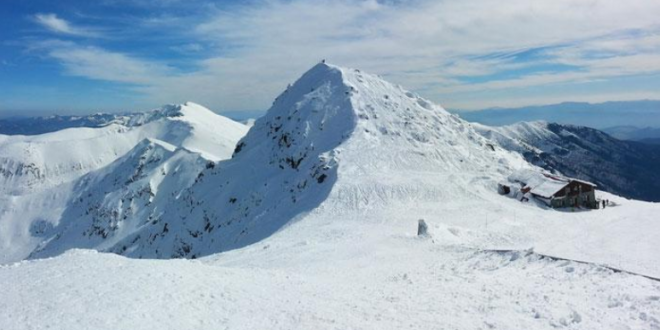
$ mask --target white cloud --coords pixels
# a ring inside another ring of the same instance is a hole
[[[189,43],[185,44],[173,46],[169,48],[177,52],[184,53],[195,53],[203,51],[205,48],[202,44],[196,43]]]
[[[166,65],[147,60],[140,59],[121,53],[108,51],[101,48],[89,46],[82,46],[73,42],[57,40],[48,40],[32,44],[29,49],[33,51],[43,51],[51,58],[59,61],[64,66],[66,74],[100,80],[119,82],[138,85],[154,85],[160,81],[174,78],[176,72]]]
[[[268,0],[218,11],[215,16],[197,27],[198,37],[227,47],[221,56],[207,60],[205,70],[208,79],[237,76],[239,81],[225,81],[228,90],[251,86],[256,91],[245,101],[263,105],[280,88],[322,57],[338,64],[357,67],[385,75],[390,79],[413,89],[424,90],[424,94],[442,103],[439,96],[453,92],[478,91],[484,89],[506,90],[635,74],[660,71],[657,65],[660,54],[654,44],[658,36],[636,33],[640,31],[658,31],[657,14],[660,10],[660,2],[649,0],[632,0],[624,4],[619,1],[603,0],[592,1],[572,0],[540,1],[515,0],[505,1],[480,0],[462,1],[412,1],[389,4],[366,1],[293,0],[287,1]],[[576,65],[581,68],[573,72],[547,73],[531,73],[508,80],[496,77],[490,82],[475,84],[463,82],[458,78],[468,76],[487,76],[540,63]],[[566,51],[578,51],[577,58],[571,58],[547,51],[545,59],[517,60],[510,57],[483,57],[495,53],[513,53],[542,47],[560,48]],[[601,58],[592,54],[606,51],[610,58]],[[627,51],[634,54],[609,54]]]
[[[33,18],[35,22],[44,27],[50,31],[60,34],[84,37],[97,37],[101,35],[92,29],[82,27],[74,26],[66,20],[59,18],[56,14],[50,13],[46,14],[40,13],[42,14],[35,14]]]
[[[482,91],[500,91],[498,102],[507,103],[506,96],[515,91],[554,84],[587,82],[621,76],[660,72],[660,25],[656,17],[660,10],[660,0],[630,0],[625,2],[610,0],[561,0],[545,1],[511,0],[506,1],[484,0],[449,1],[421,0],[382,2],[371,0],[257,0],[245,4],[229,5],[213,11],[206,5],[204,15],[183,32],[178,25],[165,33],[184,33],[190,40],[169,49],[195,51],[202,45],[206,59],[193,63],[198,70],[183,74],[163,64],[97,48],[78,46],[65,50],[49,49],[49,55],[63,63],[68,73],[96,79],[136,83],[153,102],[163,103],[192,99],[220,110],[263,109],[289,83],[322,58],[341,65],[360,68],[384,75],[387,79],[422,92],[425,96],[442,103],[445,96],[459,92],[467,98],[477,98]],[[73,35],[78,29],[53,15],[50,21],[51,30]],[[524,69],[540,64],[573,66],[577,69],[566,72],[541,72]],[[540,49],[538,58],[518,58],[515,54],[532,49]],[[468,83],[462,78],[486,76],[481,83]],[[498,105],[484,98],[470,100],[473,104]],[[512,78],[498,73],[520,72]],[[627,95],[636,95],[634,90],[621,90]]]

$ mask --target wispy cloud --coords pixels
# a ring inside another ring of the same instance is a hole
[[[84,37],[97,37],[101,36],[98,30],[93,29],[84,27],[76,26],[52,13],[41,13],[33,16],[33,20],[40,25],[50,31],[56,33],[66,35]]]
[[[169,48],[177,52],[184,53],[197,53],[202,51],[206,48],[201,44],[197,43],[187,43],[185,44],[172,46]]]
[[[426,96],[441,102],[453,102],[452,93],[489,90],[503,91],[552,84],[582,82],[625,75],[659,72],[660,50],[653,45],[660,29],[655,13],[660,12],[660,2],[644,0],[633,0],[624,5],[617,1],[603,0],[586,2],[577,0],[537,1],[513,0],[504,2],[492,0],[384,2],[339,0],[285,1],[269,0],[250,5],[222,9],[195,29],[199,38],[213,41],[230,49],[219,56],[206,60],[207,71],[223,77],[243,71],[245,79],[254,79],[265,93],[255,94],[251,100],[261,100],[282,86],[312,63],[322,58],[338,63],[384,74],[387,78],[423,92]],[[505,73],[540,64],[561,64],[575,67],[571,72],[525,72],[508,79]],[[515,54],[539,48],[542,56],[531,59],[508,56],[487,57],[491,54]],[[464,82],[463,77],[492,76],[484,83]],[[475,100],[474,106],[486,106],[490,100]]]
[[[388,79],[422,92],[425,96],[450,106],[458,104],[474,107],[495,106],[492,99],[480,95],[492,90],[501,94],[498,102],[507,103],[506,94],[519,101],[534,99],[519,97],[519,90],[558,84],[587,83],[631,75],[660,74],[660,25],[657,20],[660,2],[651,0],[630,0],[625,3],[613,0],[498,1],[490,0],[447,1],[419,0],[405,1],[344,0],[257,0],[230,5],[199,4],[205,8],[197,17],[172,25],[174,17],[169,13],[145,19],[144,26],[157,26],[166,34],[183,36],[178,42],[164,48],[172,52],[197,53],[191,70],[184,74],[168,66],[165,62],[80,44],[48,49],[48,56],[63,63],[67,73],[90,78],[139,84],[142,92],[155,102],[163,103],[184,99],[193,99],[219,109],[255,109],[267,107],[275,95],[304,71],[322,58],[342,65],[361,68],[384,75]],[[52,14],[42,14],[41,24],[56,32],[72,35],[84,35],[86,30],[72,25]],[[559,101],[570,99],[571,93],[554,96]],[[164,0],[161,4],[178,5],[180,1]],[[628,90],[619,94],[635,95],[636,91]],[[593,95],[606,95],[601,91],[593,91]],[[588,98],[581,90],[579,98]],[[564,70],[552,70],[560,65]]]
[[[68,75],[78,76],[91,79],[125,83],[136,85],[153,85],[159,81],[173,78],[175,71],[170,66],[153,61],[140,59],[132,56],[117,52],[113,52],[97,47],[80,45],[76,42],[57,40],[46,40],[34,43],[30,46],[30,50],[44,52],[47,56],[60,62]]]

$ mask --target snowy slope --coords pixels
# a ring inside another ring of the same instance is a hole
[[[660,174],[657,170],[660,159],[660,147],[632,141],[621,141],[593,128],[542,122],[521,122],[510,126],[490,127],[478,124],[472,124],[483,135],[498,142],[504,148],[521,153],[530,162],[549,170],[596,183],[600,189],[626,197],[649,201],[660,201]]]
[[[327,207],[333,210],[354,210],[407,200],[432,201],[456,194],[455,188],[463,184],[463,193],[469,196],[468,186],[490,190],[511,171],[510,163],[525,163],[516,154],[489,148],[484,138],[472,130],[469,125],[441,108],[377,77],[354,70],[319,64],[304,75],[289,89],[280,95],[266,115],[258,120],[248,134],[238,144],[233,158],[201,173],[199,180],[179,196],[155,196],[161,202],[148,206],[165,211],[152,212],[157,219],[144,226],[137,226],[134,222],[148,222],[142,218],[126,219],[126,226],[136,230],[130,234],[115,233],[95,246],[87,244],[85,233],[94,231],[96,221],[114,225],[113,219],[94,220],[90,217],[77,217],[75,228],[63,227],[54,232],[57,237],[49,241],[32,256],[40,257],[57,255],[67,249],[82,246],[117,252],[131,256],[152,258],[195,257],[245,246],[267,237],[291,221],[318,207]],[[423,179],[431,172],[438,181],[426,183]],[[452,184],[440,184],[443,179]],[[83,196],[81,203],[89,203]]]
[[[234,147],[233,143],[245,134],[246,128],[240,124],[220,116],[201,106],[191,103],[183,105],[170,105],[158,110],[133,116],[124,120],[125,125],[115,124],[100,128],[73,128],[46,134],[31,136],[0,136],[0,194],[17,195],[37,191],[79,178],[83,174],[107,165],[130,150],[139,142],[146,138],[154,138],[201,153],[210,160],[229,158]]]
[[[53,133],[28,137],[16,136],[7,137],[1,146],[7,175],[2,177],[4,190],[0,197],[0,261],[19,260],[26,257],[40,243],[50,238],[53,231],[68,223],[61,220],[75,220],[83,216],[95,217],[96,212],[108,211],[108,218],[115,216],[116,208],[122,211],[122,217],[127,215],[126,208],[142,217],[144,211],[140,205],[130,205],[134,195],[149,192],[154,195],[157,188],[164,182],[170,182],[167,189],[184,189],[208,162],[230,157],[236,143],[247,130],[245,126],[215,114],[197,104],[167,106],[144,117],[135,117],[129,127],[116,125],[96,129],[84,128],[69,129]],[[148,166],[138,173],[138,163],[149,159]],[[31,164],[35,172],[26,172],[20,164]],[[146,184],[140,179],[142,175],[153,177]],[[88,198],[89,205],[81,205],[80,198]],[[113,220],[106,219],[112,227]],[[7,164],[19,166],[13,168]]]
[[[361,242],[341,240],[323,241],[307,241],[301,238],[277,249],[273,246],[229,255],[234,260],[138,260],[90,251],[73,250],[57,258],[25,262],[0,267],[0,283],[4,287],[0,302],[0,327],[17,330],[54,328],[63,329],[145,329],[500,329],[656,329],[659,324],[660,287],[657,282],[625,273],[618,273],[596,266],[509,253],[481,253],[416,239],[410,235],[399,234]]]
[[[50,327],[82,330],[91,324],[100,329],[133,328],[156,329],[200,328],[291,329],[398,329],[402,328],[513,329],[652,329],[660,327],[660,284],[639,274],[660,277],[660,260],[653,235],[660,230],[656,217],[660,206],[597,192],[599,197],[613,200],[613,206],[598,211],[555,210],[497,195],[497,183],[517,169],[534,169],[520,154],[506,150],[477,133],[471,125],[423,99],[371,74],[319,63],[276,99],[272,107],[239,142],[231,159],[208,165],[192,154],[157,141],[146,142],[104,171],[87,175],[76,191],[87,192],[86,187],[112,187],[113,194],[81,193],[70,216],[59,225],[50,228],[32,258],[53,257],[0,266],[0,286],[8,288],[0,298],[0,328],[25,329]],[[91,248],[137,258],[203,258],[199,260],[139,260],[71,248]],[[429,225],[429,238],[415,238],[417,220],[423,218]],[[173,175],[171,169],[178,167],[183,174]],[[33,278],[42,279],[35,288]]]
[[[491,235],[490,227],[469,228],[443,223],[447,215],[427,219],[431,224],[431,239],[419,239],[414,236],[416,222],[406,208],[391,214],[357,214],[353,217],[309,218],[297,222],[259,243],[199,260],[138,260],[88,251],[72,250],[56,258],[30,261],[0,267],[0,286],[10,283],[0,299],[0,326],[14,329],[47,328],[86,329],[91,323],[98,329],[137,328],[144,329],[217,328],[268,329],[401,329],[477,329],[481,328],[524,329],[653,329],[659,327],[660,282],[624,272],[616,272],[600,266],[547,258],[525,252],[500,253],[483,251],[473,245],[474,237]],[[40,278],[39,286],[34,285],[34,278]],[[541,221],[532,220],[534,225],[542,225]]]
[[[208,164],[213,164],[200,156],[185,149],[172,146],[160,141],[148,139],[140,143],[129,153],[106,168],[83,177],[74,185],[71,201],[52,230],[57,233],[54,241],[76,242],[79,246],[101,249],[113,246],[122,237],[135,231],[137,227],[151,224],[156,221],[163,207],[158,203],[162,198],[178,194],[181,188],[192,184],[201,170]],[[82,224],[87,224],[87,219],[91,226],[78,229]],[[43,237],[51,237],[52,233],[44,232]]]
[[[658,207],[644,203],[600,211],[571,213],[546,209],[533,203],[523,203],[497,195],[496,185],[514,171],[532,167],[518,154],[498,147],[472,129],[472,125],[448,113],[441,108],[373,75],[319,63],[276,99],[271,108],[238,144],[232,159],[204,169],[189,187],[179,187],[179,194],[155,196],[154,202],[144,206],[139,215],[125,217],[123,204],[115,200],[104,214],[73,214],[70,221],[76,226],[58,226],[31,257],[55,256],[71,248],[86,247],[142,258],[193,258],[243,247],[262,240],[286,226],[301,220],[319,225],[338,218],[355,219],[363,218],[397,227],[400,221],[423,218],[435,223],[466,228],[468,235],[463,237],[464,243],[474,247],[498,249],[543,246],[545,252],[583,255],[588,260],[609,264],[620,264],[646,274],[660,274],[659,257],[644,252],[650,242],[636,238],[656,229],[657,224],[648,218]],[[599,223],[608,225],[600,229],[597,238],[568,244],[583,232],[592,233]],[[81,196],[78,202],[84,210],[99,204],[93,196]],[[626,256],[630,250],[641,251],[638,261],[627,263]],[[607,240],[620,247],[604,254],[602,246]],[[631,228],[621,236],[616,228]],[[622,199],[621,205],[632,204]]]

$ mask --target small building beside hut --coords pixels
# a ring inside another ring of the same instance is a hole
[[[520,186],[521,201],[530,196],[543,202],[547,205],[554,208],[573,207],[581,207],[594,209],[598,208],[598,202],[595,195],[596,185],[587,181],[571,178],[530,170],[525,170],[512,175],[509,179]],[[500,193],[511,191],[511,187],[501,182],[498,188]]]

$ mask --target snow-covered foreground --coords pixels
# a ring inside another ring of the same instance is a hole
[[[250,247],[198,260],[141,260],[84,250],[72,250],[56,258],[31,261],[0,267],[0,284],[2,288],[0,327],[10,329],[128,329],[402,329],[660,329],[660,282],[591,265],[548,259],[522,253],[489,253],[450,243],[459,241],[464,231],[454,227],[454,233],[432,226],[435,238],[421,239],[414,236],[414,221],[394,225],[361,218],[313,224],[297,223],[268,240]]]
[[[283,93],[238,144],[231,159],[209,165],[195,154],[160,141],[146,140],[112,164],[82,178],[68,212],[44,233],[43,239],[29,256],[38,259],[0,266],[0,329],[125,329],[237,329],[395,329],[406,328],[429,329],[660,329],[660,282],[648,277],[660,277],[660,260],[653,234],[660,232],[659,204],[626,200],[600,191],[599,196],[616,204],[603,210],[555,210],[497,195],[497,183],[518,169],[534,169],[518,154],[506,150],[475,132],[471,125],[410,92],[360,71],[319,64]],[[429,225],[430,237],[416,238],[417,219],[424,219]],[[78,248],[82,247],[128,255],[135,259]],[[198,258],[194,260],[150,260],[137,258],[180,258]]]
[[[657,274],[658,259],[651,235],[657,227],[644,222],[635,228],[628,216],[642,216],[633,209],[655,210],[654,204],[625,201],[606,196],[623,205],[599,211],[575,213],[547,211],[547,216],[541,218],[537,207],[506,199],[498,205],[486,201],[439,204],[410,202],[349,212],[323,207],[313,211],[266,239],[250,246],[196,260],[157,260],[135,259],[87,250],[73,250],[54,258],[26,261],[0,267],[0,328],[15,329],[61,328],[66,329],[116,329],[129,328],[152,329],[375,329],[660,329],[660,282],[625,272],[618,272],[595,264],[556,260],[525,251],[502,253],[488,251],[494,249],[535,247],[537,252],[606,263],[611,266]],[[418,217],[429,222],[430,238],[418,238],[415,231]]]

